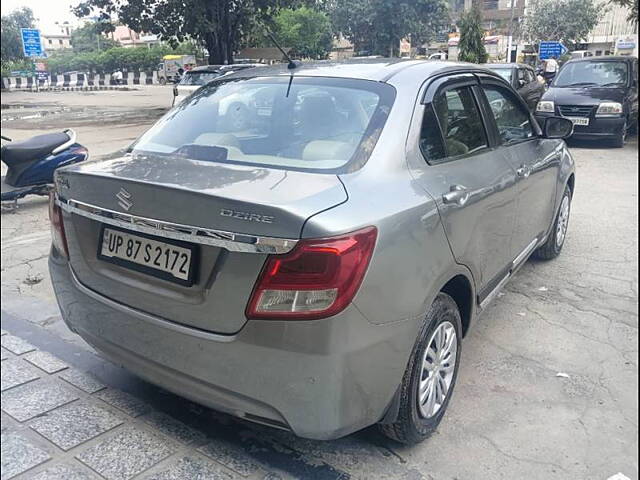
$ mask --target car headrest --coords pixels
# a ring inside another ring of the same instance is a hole
[[[198,136],[193,143],[201,145],[216,146],[223,146],[234,147],[240,149],[241,147],[240,143],[238,139],[235,135],[231,134],[223,133],[205,133]]]
[[[304,148],[302,156],[303,160],[313,161],[328,160],[342,160],[347,161],[351,156],[353,154],[354,146],[348,143],[335,141],[321,140],[316,140],[308,143]]]

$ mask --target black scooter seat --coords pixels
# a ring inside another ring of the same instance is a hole
[[[55,148],[69,141],[70,137],[65,133],[54,133],[35,136],[27,140],[19,142],[12,142],[1,147],[1,157],[3,162],[9,167],[15,167],[22,163],[45,157],[52,153]]]

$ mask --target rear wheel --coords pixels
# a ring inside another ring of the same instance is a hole
[[[534,256],[539,259],[548,260],[555,258],[560,254],[566,239],[571,207],[572,193],[570,187],[566,186],[557,216],[551,233],[545,243],[534,252]]]
[[[161,77],[159,78],[159,82],[161,85],[165,85],[166,83],[167,82],[165,77]]]
[[[626,142],[626,139],[628,131],[628,123],[629,122],[625,121],[619,134],[613,141],[613,146],[616,148],[623,148]]]
[[[397,419],[393,423],[380,425],[380,429],[387,436],[404,444],[415,444],[429,437],[436,429],[443,417],[452,395],[457,375],[460,358],[461,340],[461,317],[455,301],[446,293],[439,293],[426,316],[418,339],[403,378],[400,395],[400,405]]]

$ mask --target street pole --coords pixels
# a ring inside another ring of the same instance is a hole
[[[513,42],[513,34],[512,30],[513,28],[514,12],[515,4],[517,0],[511,0],[511,8],[510,19],[508,29],[508,42],[507,59],[507,63],[511,63],[511,54]]]

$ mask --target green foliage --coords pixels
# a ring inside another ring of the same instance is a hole
[[[530,42],[537,43],[544,41],[559,41],[569,45],[584,40],[595,27],[606,10],[605,6],[597,0],[531,0],[528,7],[528,12],[524,22],[523,32]]]
[[[458,26],[460,30],[460,34],[458,59],[464,62],[479,63],[486,63],[488,59],[488,55],[484,45],[484,33],[482,27],[482,14],[478,7],[474,3],[474,6],[463,14],[458,22]]]
[[[164,55],[171,53],[183,54],[164,45],[150,47],[141,47],[129,48],[117,47],[102,51],[93,51],[80,53],[70,52],[59,52],[50,56],[47,60],[48,71],[52,73],[63,73],[67,71],[81,71],[93,73],[111,73],[117,70],[128,71],[154,71]],[[183,45],[182,50],[188,50]]]
[[[303,6],[297,9],[282,9],[274,19],[275,28],[273,32],[278,42],[283,46],[292,48],[293,54],[300,57],[317,59],[326,58],[331,50],[333,37],[331,23],[327,14]]]
[[[403,0],[335,0],[335,7],[332,14],[333,24],[337,31],[341,32],[354,44],[356,51],[366,51],[370,54],[377,54],[387,56],[393,56],[398,53],[400,41],[409,37],[414,46],[432,40],[436,33],[440,32],[448,26],[449,20],[447,1],[443,0],[414,0],[410,2]]]
[[[88,23],[81,27],[72,31],[71,34],[71,44],[75,52],[89,52],[95,50],[106,50],[120,45],[117,42],[101,34],[103,30],[99,21],[95,23]]]
[[[34,71],[34,64],[32,60],[28,58],[22,58],[24,59],[2,62],[1,65],[1,76],[3,77],[10,76],[12,71]]]
[[[20,28],[34,28],[35,20],[32,10],[26,6],[13,11],[10,14],[1,16],[1,30],[0,59],[3,64],[8,62],[24,59],[21,40]]]
[[[115,16],[132,30],[157,34],[175,47],[178,43],[190,38],[205,46],[209,54],[209,63],[215,64],[232,63],[235,48],[256,23],[272,18],[280,7],[293,5],[293,0],[244,0],[224,1],[198,0],[82,0],[73,10],[80,18],[97,12],[104,20]]]

